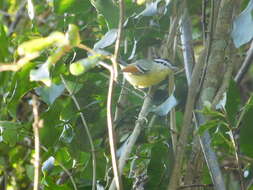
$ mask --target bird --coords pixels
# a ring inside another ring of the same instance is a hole
[[[123,74],[127,81],[131,84],[136,88],[147,88],[160,83],[162,81],[168,76],[173,73],[178,69],[177,67],[172,65],[170,61],[167,59],[160,58],[156,58],[154,59],[140,59],[132,63],[127,65],[125,64],[121,60],[120,62],[122,69]]]

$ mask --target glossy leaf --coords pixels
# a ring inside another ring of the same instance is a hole
[[[253,0],[250,0],[247,7],[245,9],[234,21],[232,33],[232,37],[235,45],[237,48],[244,44],[248,42],[252,39],[253,35],[253,31],[248,28],[253,28],[253,18],[252,14],[253,8]]]
[[[47,63],[45,63],[41,65],[40,65],[38,69],[35,69],[31,70],[30,75],[30,80],[33,81],[42,81],[45,85],[50,86],[51,84],[50,73],[49,69],[50,67],[49,63],[45,62]]]
[[[52,170],[54,166],[55,158],[51,156],[47,159],[47,160],[43,162],[41,169],[44,174],[44,175]]]
[[[173,94],[167,98],[162,104],[152,109],[152,112],[154,112],[159,115],[162,116],[164,116],[168,114],[171,110],[173,108],[177,105],[177,101]]]
[[[8,47],[9,43],[8,42],[8,38],[5,31],[4,27],[1,23],[1,20],[0,22],[0,40],[1,44],[0,49],[0,60],[2,61],[6,60],[4,59],[7,58],[8,54]]]
[[[97,49],[102,49],[111,45],[116,41],[117,35],[118,30],[116,29],[112,29],[110,30],[104,35],[102,39],[97,42],[94,46],[95,51]]]
[[[84,73],[93,68],[96,66],[97,66],[98,60],[99,60],[97,56],[89,56],[88,58],[82,59],[78,61],[71,64],[69,69],[70,69],[71,74],[75,75],[79,75]]]
[[[119,12],[118,8],[114,3],[114,1],[110,0],[90,0],[91,4],[96,8],[97,12],[103,15],[106,20],[107,24],[109,29],[116,28],[117,28],[118,24],[119,16]]]
[[[39,87],[35,89],[35,92],[41,97],[43,101],[47,103],[48,105],[53,104],[57,97],[58,98],[63,93],[65,88],[64,85],[60,84],[60,85],[53,84],[49,87],[45,86],[43,87]]]
[[[139,18],[145,16],[154,16],[157,12],[158,7],[157,7],[159,3],[161,0],[157,0],[154,2],[148,3],[146,4],[146,8],[139,14],[134,18]]]
[[[71,24],[68,26],[68,30],[66,34],[68,40],[70,45],[72,46],[76,46],[79,45],[81,40],[80,39],[79,30],[77,26],[73,24]]]

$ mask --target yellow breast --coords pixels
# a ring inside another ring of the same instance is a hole
[[[171,72],[171,70],[167,69],[163,69],[165,70],[161,70],[158,72],[151,72],[139,75],[137,75],[129,73],[124,73],[125,78],[134,86],[140,88],[146,88],[159,83],[165,79]]]

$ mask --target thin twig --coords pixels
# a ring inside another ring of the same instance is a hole
[[[111,154],[112,164],[116,186],[118,190],[122,190],[123,188],[121,179],[118,167],[116,153],[116,141],[114,128],[113,124],[112,111],[111,104],[112,106],[112,99],[114,83],[114,69],[111,65],[110,67],[110,76],[108,93],[107,100],[107,122],[109,138],[110,150]]]
[[[114,78],[115,82],[118,76],[118,69],[117,64],[119,56],[120,44],[122,36],[124,20],[124,0],[119,0],[119,14],[120,14],[118,27],[117,40],[116,38],[115,49],[113,59],[113,61],[112,61],[115,74]]]
[[[32,100],[33,112],[34,120],[33,124],[34,140],[34,147],[35,151],[34,162],[34,183],[33,190],[39,190],[39,186],[40,168],[40,143],[39,132],[39,128],[41,128],[42,124],[42,120],[40,120],[39,115],[39,102],[36,95],[33,95]]]
[[[77,186],[72,175],[68,169],[62,164],[58,161],[57,162],[58,164],[68,176],[69,177],[74,189],[74,190],[78,190]]]
[[[234,57],[236,53],[235,50],[235,48],[231,42],[229,47],[230,47],[228,51],[230,59],[227,64],[227,69],[224,75],[224,77],[221,85],[213,100],[212,105],[212,106],[215,110],[215,107],[219,102],[223,96],[226,91],[227,91],[228,87],[229,86],[233,71],[234,66],[236,63],[232,61],[236,58]]]
[[[135,90],[129,88],[125,85],[124,85],[123,81],[121,85],[121,83],[118,82],[120,81],[116,81],[116,84],[119,85],[119,86],[127,91],[138,98],[143,100],[144,99],[144,95],[143,97],[142,95],[137,93],[136,91],[135,93]],[[109,76],[104,73],[99,73],[100,75],[108,79],[109,79]],[[127,84],[126,82],[125,84]]]
[[[240,182],[241,190],[245,190],[245,186],[244,181],[243,173],[241,159],[240,161],[239,154],[238,155],[239,151],[240,153],[239,144],[235,138],[234,135],[233,131],[230,130],[230,138],[234,147],[234,151],[237,164],[237,169],[239,174]]]
[[[238,84],[240,83],[244,76],[247,72],[249,70],[250,66],[253,62],[253,42],[252,40],[251,45],[247,53],[247,55],[241,67],[236,75],[235,80]]]
[[[77,109],[80,114],[81,120],[83,124],[85,130],[87,134],[88,138],[91,148],[92,159],[93,169],[92,186],[92,190],[95,190],[96,188],[96,160],[95,149],[91,134],[90,132],[84,116],[82,112],[79,104],[74,94],[69,87],[66,82],[63,76],[62,75],[60,76],[63,83],[69,94],[74,102]]]
[[[111,66],[109,70],[110,72],[110,76],[108,93],[107,100],[107,120],[109,137],[109,141],[111,153],[112,165],[114,174],[114,178],[116,186],[118,190],[123,190],[122,180],[121,179],[121,175],[119,171],[116,154],[116,140],[114,128],[113,124],[112,107],[112,101],[114,86],[114,81],[117,81],[118,74],[118,70],[117,63],[119,55],[120,45],[122,34],[124,19],[124,0],[119,0],[119,9],[120,15],[118,29],[117,37],[116,41],[114,54],[112,59],[112,68]]]
[[[114,123],[116,123],[119,119],[124,110],[124,109],[127,104],[127,94],[129,93],[127,93],[129,89],[126,89],[125,87],[127,84],[125,78],[123,78],[122,85],[120,93],[116,106],[114,117]]]
[[[11,17],[13,15],[11,14],[10,14],[7,12],[0,10],[0,14],[5,15],[3,16]]]
[[[179,190],[182,189],[192,188],[203,187],[201,188],[208,187],[213,187],[213,184],[194,184],[190,185],[187,185],[181,186],[178,188]]]
[[[106,59],[111,59],[111,56],[107,55],[104,55],[99,53],[87,46],[83,44],[79,44],[77,47],[86,51],[93,55],[98,55]]]
[[[207,30],[207,23],[206,16],[207,4],[207,0],[202,0],[202,17],[201,15],[202,27],[203,38],[204,46],[206,42]]]
[[[107,100],[107,123],[109,139],[110,149],[112,161],[112,165],[114,174],[114,177],[116,182],[116,186],[119,190],[123,189],[122,184],[121,178],[119,173],[118,168],[116,153],[116,144],[115,133],[113,125],[112,112],[111,108],[112,102],[112,97],[114,85],[115,74],[114,67],[105,63],[101,61],[99,61],[98,64],[99,64],[105,68],[110,72],[109,86]],[[94,55],[95,55],[99,54],[97,53],[93,50],[87,46],[80,44],[78,47],[85,50]],[[114,60],[112,57],[108,56],[104,56],[105,58],[110,59],[114,62]]]
[[[180,21],[181,37],[182,48],[184,61],[185,72],[187,80],[188,85],[188,87],[191,81],[192,69],[195,64],[195,60],[193,48],[192,32],[190,19],[188,11],[187,6],[185,5],[183,16],[182,16]],[[184,1],[184,2],[186,5],[186,1]]]
[[[77,190],[77,188],[76,184],[72,175],[64,165],[59,161],[55,158],[54,158],[55,160],[58,164],[68,176],[69,177],[74,188],[74,190]],[[34,146],[31,145],[26,143],[19,142],[18,144],[25,147],[30,149],[34,149]],[[40,146],[41,150],[45,151],[43,152],[48,152],[48,150],[45,146],[41,145]]]
[[[21,4],[17,12],[16,13],[15,17],[9,28],[7,35],[8,36],[9,36],[14,32],[16,27],[21,19],[23,15],[23,14],[25,11],[26,0],[24,0]]]
[[[229,39],[230,29],[228,25],[232,24],[232,14],[234,6],[235,1],[227,0],[222,0],[219,9],[215,31],[213,37],[210,54],[207,55],[208,59],[208,63],[203,83],[201,89],[201,93],[198,104],[197,109],[203,109],[205,103],[208,102],[212,103],[214,98],[215,94],[220,86],[221,80],[222,82],[223,75],[220,71],[221,68],[224,68],[225,64],[224,64],[226,52],[229,47]],[[226,189],[224,180],[220,168],[217,157],[215,153],[211,147],[211,138],[207,130],[203,135],[199,137],[204,155],[215,189],[224,190]],[[202,113],[197,113],[198,126],[204,125],[208,119]],[[225,26],[224,23],[228,23]],[[212,1],[213,3],[217,1]],[[211,47],[209,45],[207,48]]]
[[[176,115],[175,108],[172,108],[170,112],[169,111],[170,120],[169,122],[170,126],[170,130],[175,132],[173,133],[171,133],[172,144],[174,153],[174,156],[176,156],[176,150],[178,135],[178,130],[176,124]],[[175,87],[175,83],[174,74],[171,74],[169,77],[169,81],[168,88],[169,96],[171,96],[174,91]]]
[[[122,36],[123,29],[124,17],[124,0],[120,0],[119,2],[120,14],[119,22],[118,31],[117,39],[115,45],[114,57],[113,61],[113,65],[115,72],[116,76],[115,76],[117,79],[118,73],[117,68],[117,64],[119,56],[120,44]],[[126,95],[127,95],[125,87],[126,83],[125,82],[125,78],[123,78],[123,81],[121,90],[120,95],[118,99],[116,108],[114,117],[114,121],[117,121],[122,111],[122,110],[120,107],[120,105],[123,105],[126,100]],[[118,80],[114,80],[116,81]]]
[[[211,0],[211,13],[210,18],[209,31],[209,35],[207,37],[206,44],[205,44],[207,48],[205,48],[206,53],[205,54],[205,63],[204,72],[202,72],[201,80],[200,85],[199,89],[200,88],[201,88],[204,82],[205,77],[207,70],[209,58],[211,51],[212,42],[214,29],[214,21],[215,13],[214,13],[215,11],[214,0]]]
[[[143,105],[140,112],[133,131],[131,135],[125,143],[123,152],[121,154],[119,161],[119,170],[121,174],[122,172],[127,160],[128,160],[130,154],[132,150],[134,145],[135,145],[136,141],[139,136],[141,132],[142,127],[145,122],[145,119],[148,114],[149,109],[151,105],[153,95],[155,90],[152,86],[149,90],[148,95],[145,97]],[[110,186],[109,190],[114,190],[115,188],[115,181],[113,180]]]
[[[168,188],[167,187],[168,190],[177,189],[178,185],[179,185],[179,181],[181,174],[180,172],[182,167],[185,150],[189,133],[191,129],[192,113],[194,108],[195,102],[195,100],[197,96],[197,92],[196,90],[199,84],[199,77],[203,67],[203,62],[198,62],[195,66],[193,72],[191,81],[188,92],[183,121],[183,125],[182,126],[180,135],[179,140],[177,144],[176,153],[177,153],[170,181]]]
[[[178,132],[176,124],[176,114],[175,107],[174,107],[170,110],[169,114],[170,118],[168,125],[169,123],[169,129],[172,131],[174,131],[174,133],[171,133],[172,144],[173,148],[174,156],[175,158],[176,153],[176,149],[178,136]],[[175,77],[173,72],[170,76],[169,74],[168,89],[169,96],[170,96],[174,93],[175,87]],[[174,63],[176,60],[176,56],[177,46],[178,38],[177,35],[174,39],[173,53],[172,60]]]

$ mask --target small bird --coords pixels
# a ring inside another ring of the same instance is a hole
[[[174,72],[178,68],[171,64],[169,60],[160,58],[156,58],[152,60],[144,59],[142,59],[138,60],[133,63],[129,64],[126,66],[122,66],[122,69],[124,76],[129,82],[131,84],[135,87],[140,88],[146,88],[157,84],[164,80],[167,76]]]

